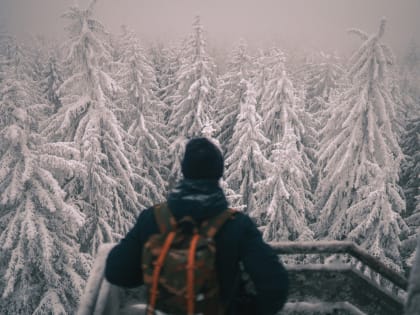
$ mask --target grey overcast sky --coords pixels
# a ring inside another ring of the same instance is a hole
[[[98,0],[95,16],[112,32],[119,32],[119,28],[123,23],[134,29],[141,38],[148,41],[159,40],[166,42],[180,39],[190,32],[194,14],[200,14],[210,44],[221,47],[226,47],[241,37],[245,38],[250,44],[258,45],[275,43],[286,48],[318,49],[344,51],[356,47],[358,42],[345,33],[349,27],[356,27],[371,33],[377,31],[381,16],[387,16],[388,24],[385,40],[397,52],[403,50],[410,39],[420,42],[420,0],[207,0]],[[67,8],[75,3],[85,8],[89,0],[0,0],[0,23],[8,25],[13,33],[19,37],[25,34],[38,34],[57,37],[62,36],[65,23],[60,16]]]

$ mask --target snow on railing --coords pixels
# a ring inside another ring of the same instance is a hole
[[[117,244],[113,243],[107,243],[100,246],[88,279],[77,313],[77,315],[106,314],[104,308],[108,305],[105,301],[109,298],[111,290],[110,282],[104,281],[104,272],[106,260],[109,252]]]
[[[324,264],[331,261],[350,264],[356,270],[367,276],[372,280],[398,297],[405,298],[408,286],[408,280],[398,272],[392,269],[373,256],[356,244],[350,241],[303,241],[295,242],[290,241],[286,242],[269,243],[278,255],[292,255],[298,258],[293,260],[293,264],[321,263]],[[281,258],[287,263],[287,258]]]
[[[405,297],[408,284],[407,279],[381,262],[354,243],[346,241],[317,241],[315,242],[279,242],[270,244],[288,266],[290,270],[302,270],[318,268],[332,268],[337,271],[343,270],[344,273],[349,268],[364,276],[368,275],[379,287],[388,290],[401,303]],[[104,269],[107,255],[115,244],[103,244],[99,249],[81,300],[77,315],[88,315],[92,314],[105,315],[118,313],[123,309],[129,309],[133,306],[131,301],[121,289],[108,283],[104,278]],[[298,302],[289,301],[288,308],[301,310],[303,306],[308,307],[310,301],[302,301]],[[324,301],[332,308],[344,307],[340,301]],[[335,255],[342,255],[333,262],[330,258]],[[310,307],[318,307],[316,303]],[[294,259],[288,259],[294,255]],[[353,310],[351,314],[357,314]]]

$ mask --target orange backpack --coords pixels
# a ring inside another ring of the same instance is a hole
[[[152,315],[158,310],[176,315],[187,314],[220,315],[225,312],[219,296],[219,284],[215,265],[216,249],[214,237],[223,224],[236,212],[232,209],[228,209],[198,226],[191,217],[185,217],[177,223],[166,204],[154,206],[154,212],[160,233],[151,236],[144,246],[142,260],[142,266],[144,281],[148,288],[148,302],[147,315]]]

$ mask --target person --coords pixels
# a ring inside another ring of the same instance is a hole
[[[244,314],[244,306],[249,314],[269,315],[277,313],[285,303],[288,292],[288,275],[279,258],[269,245],[263,241],[261,234],[252,220],[245,213],[237,212],[231,219],[224,223],[215,236],[216,252],[215,264],[218,277],[221,301],[226,307],[228,315]],[[169,194],[167,200],[167,205],[177,221],[187,216],[191,216],[198,223],[215,216],[228,209],[228,203],[223,191],[218,182],[223,175],[224,163],[222,154],[218,147],[206,138],[194,138],[187,143],[181,166],[183,178]],[[124,287],[135,287],[143,284],[143,276],[141,267],[143,246],[151,236],[160,232],[154,216],[153,207],[141,212],[136,223],[121,242],[112,249],[107,258],[105,270],[105,277],[112,284]],[[247,298],[246,305],[241,305],[244,299],[240,298],[239,279],[242,268],[252,281],[256,292],[253,299]]]

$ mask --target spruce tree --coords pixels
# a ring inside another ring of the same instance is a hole
[[[0,314],[69,314],[75,312],[88,273],[89,259],[79,253],[76,235],[77,231],[84,222],[84,215],[67,200],[67,195],[62,189],[53,172],[57,171],[64,177],[71,177],[75,173],[84,173],[84,165],[74,160],[63,161],[57,158],[55,151],[49,150],[48,144],[35,132],[37,124],[36,117],[42,116],[34,114],[41,108],[32,105],[32,85],[24,80],[29,78],[24,76],[19,68],[23,65],[9,59],[6,80],[0,83],[0,110],[1,114],[0,135],[1,148],[0,153],[0,271],[2,277],[0,284]]]
[[[294,129],[286,122],[286,127],[281,141],[275,145],[271,153],[271,170],[266,179],[256,184],[258,205],[255,211],[251,215],[256,218],[259,223],[264,226],[263,236],[266,241],[303,240],[311,240],[313,237],[313,232],[309,229],[308,218],[312,218],[312,197],[310,191],[310,182],[308,179],[309,168],[302,157],[302,153],[297,146],[298,141]]]
[[[303,140],[306,130],[299,115],[301,110],[298,106],[297,94],[284,69],[283,58],[279,58],[272,67],[266,91],[262,99],[262,107],[263,119],[262,128],[273,145],[267,150],[272,166],[267,179],[257,184],[258,198],[260,202],[258,208],[259,213],[253,216],[261,217],[260,221],[265,224],[264,237],[269,241],[307,239],[312,239],[312,233],[308,227],[307,219],[312,217],[313,204],[310,181],[312,176],[311,164],[306,152]]]
[[[44,77],[41,82],[41,86],[44,97],[48,102],[54,106],[54,113],[58,111],[62,105],[58,92],[60,87],[63,82],[63,76],[60,64],[56,57],[51,53],[50,58],[49,56],[48,62],[45,69],[43,73]]]
[[[269,144],[269,140],[264,136],[260,128],[261,118],[256,111],[256,94],[253,85],[248,81],[243,80],[241,84],[245,90],[243,98],[240,105],[240,111],[237,118],[237,122],[234,128],[232,140],[236,145],[226,159],[226,181],[231,188],[241,196],[240,204],[246,207],[245,211],[249,213],[256,209],[255,184],[260,181],[266,178],[271,165],[264,155],[262,151],[261,147]]]
[[[180,136],[191,137],[196,136],[200,134],[205,122],[212,118],[212,110],[211,106],[214,100],[216,86],[215,67],[212,60],[206,51],[206,45],[199,15],[194,20],[193,27],[193,31],[185,45],[180,68],[177,73],[177,80],[178,88],[174,97],[175,101],[169,123],[174,133]]]
[[[405,154],[405,158],[402,164],[402,171],[400,183],[403,188],[406,201],[406,206],[405,219],[410,229],[410,234],[407,240],[404,241],[403,245],[403,250],[408,258],[408,264],[411,265],[414,259],[417,237],[420,231],[420,180],[419,176],[420,172],[420,140],[419,136],[420,132],[420,116],[412,117],[407,126],[407,130],[402,143],[402,148]]]
[[[400,234],[407,229],[400,212],[406,207],[400,193],[401,189],[397,184],[401,152],[392,127],[394,104],[390,95],[387,66],[391,61],[390,49],[381,42],[385,29],[386,20],[382,19],[378,33],[369,36],[360,30],[350,31],[360,36],[364,42],[360,49],[353,54],[346,74],[352,84],[340,97],[329,121],[323,131],[323,139],[320,145],[319,160],[321,167],[321,177],[317,192],[319,217],[317,225],[317,235],[322,238],[353,240],[385,263],[397,269],[401,268],[401,259],[399,251]]]
[[[215,105],[217,111],[216,120],[218,125],[219,133],[218,138],[221,142],[222,146],[227,152],[231,151],[234,144],[230,143],[236,121],[240,108],[240,104],[244,96],[245,89],[243,84],[241,84],[242,80],[249,80],[250,76],[249,70],[250,64],[250,57],[246,52],[247,47],[245,41],[241,40],[234,49],[227,66],[227,72],[220,78],[220,82],[218,85],[217,95]]]
[[[277,64],[273,71],[272,78],[268,83],[267,90],[263,97],[262,105],[263,121],[262,127],[267,137],[274,143],[279,142],[285,134],[285,129],[288,121],[289,126],[293,128],[296,135],[301,138],[305,131],[304,127],[297,114],[296,102],[295,99],[296,97],[292,82],[290,80],[287,76],[282,64]]]
[[[193,32],[188,39],[185,44],[181,58],[181,64],[176,76],[177,88],[172,98],[172,105],[171,114],[168,121],[171,146],[170,149],[173,163],[171,167],[171,177],[173,181],[180,176],[179,160],[181,159],[183,152],[183,146],[188,138],[200,136],[205,123],[212,120],[213,111],[212,106],[214,100],[216,89],[216,79],[214,63],[206,51],[206,45],[203,32],[203,28],[198,15],[193,22]]]
[[[339,59],[336,55],[321,53],[322,60],[319,62],[306,64],[304,68],[304,79],[306,90],[306,109],[316,117],[318,128],[324,126],[328,118],[327,114],[329,113],[328,108],[331,98],[340,86],[340,79],[345,72],[339,63]]]
[[[169,147],[165,135],[165,125],[163,124],[165,112],[165,105],[156,96],[157,85],[154,70],[146,59],[145,54],[133,32],[127,29],[125,29],[121,43],[121,48],[122,54],[119,61],[119,72],[117,73],[119,81],[126,92],[122,101],[125,105],[122,108],[129,108],[128,114],[126,119],[129,123],[128,133],[130,137],[130,141],[134,148],[131,157],[132,165],[134,166],[136,175],[134,180],[136,189],[139,193],[142,205],[148,205],[163,201],[167,183],[164,179],[168,172],[164,166],[166,157],[164,156],[163,149]]]
[[[70,37],[67,43],[68,53],[66,63],[72,71],[70,76],[64,81],[59,90],[62,106],[57,113],[50,118],[45,125],[44,133],[51,141],[74,143],[80,150],[80,155],[86,166],[87,172],[86,177],[81,179],[83,187],[78,196],[78,203],[86,215],[86,222],[80,232],[81,250],[94,255],[100,243],[114,241],[125,234],[134,221],[141,206],[138,201],[138,197],[132,183],[134,175],[128,159],[127,144],[127,135],[121,127],[112,110],[114,107],[111,96],[122,90],[104,69],[107,67],[111,59],[109,49],[109,39],[102,24],[93,17],[93,11],[96,1],[92,1],[86,10],[74,6],[62,16],[71,21],[67,28]]]
[[[163,45],[159,45],[152,48],[149,54],[150,56],[151,62],[155,72],[158,88],[157,95],[161,101],[163,101],[167,106],[167,110],[165,114],[165,124],[168,120],[172,109],[172,105],[176,99],[175,94],[176,96],[177,86],[176,75],[180,66],[180,57],[181,53],[179,47],[173,44],[168,47],[163,47]]]
[[[272,79],[273,74],[273,70],[278,69],[278,65],[284,65],[285,58],[284,54],[280,49],[276,48],[272,48],[268,50],[258,50],[258,56],[254,58],[252,63],[251,70],[252,81],[256,91],[256,102],[257,100],[256,108],[258,113],[262,114],[262,104],[264,95],[269,92],[267,84],[270,79]]]

